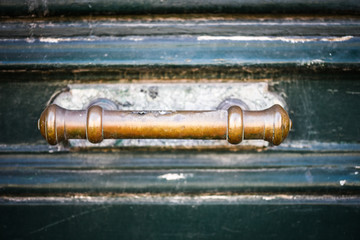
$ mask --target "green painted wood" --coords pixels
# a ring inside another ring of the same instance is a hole
[[[270,15],[262,16],[223,15],[219,16],[200,15],[190,16],[185,15],[165,16],[138,16],[133,19],[126,16],[116,16],[108,18],[101,17],[65,18],[53,18],[49,20],[45,18],[37,19],[12,18],[4,19],[0,22],[1,27],[0,38],[34,38],[59,38],[100,36],[135,36],[188,35],[231,36],[323,36],[359,36],[360,22],[359,18],[355,16],[323,16],[319,17],[303,16],[283,16],[275,17]],[[214,19],[207,19],[209,17]]]
[[[272,152],[256,153],[252,152],[244,153],[195,153],[178,151],[170,153],[149,153],[137,154],[133,152],[104,154],[98,153],[48,154],[37,154],[33,155],[19,154],[0,154],[0,195],[9,196],[22,196],[62,194],[100,194],[157,193],[186,194],[214,193],[275,193],[292,194],[296,193],[309,194],[357,194],[360,189],[360,153],[280,153]]]
[[[129,37],[73,38],[5,39],[0,42],[0,49],[1,69],[28,68],[81,67],[95,66],[99,67],[110,66],[146,66],[151,65],[180,66],[244,66],[258,64],[288,64],[307,65],[346,64],[357,64],[360,60],[360,38],[351,36],[335,37],[254,37],[232,36],[227,37],[219,36],[171,36],[147,37]]]
[[[359,13],[359,2],[355,0],[347,0],[343,1],[329,0],[314,1],[308,0],[274,0],[270,1],[262,0],[255,0],[251,1],[243,0],[193,0],[177,1],[171,0],[167,1],[151,0],[121,0],[123,1],[110,0],[106,1],[102,0],[87,0],[89,1],[73,0],[60,1],[52,0],[43,1],[37,0],[22,1],[20,0],[2,0],[0,4],[0,15],[5,16],[45,16],[90,15],[117,14],[149,14],[180,13],[281,13],[306,13],[310,14],[319,13],[355,14]]]
[[[77,204],[71,205],[33,204],[0,205],[0,211],[5,218],[0,218],[0,235],[2,239],[98,239],[102,238],[159,239],[286,239],[345,239],[358,239],[358,217],[360,213],[359,205],[300,204],[291,205],[251,204],[230,204],[225,202],[214,204],[194,204],[176,205],[176,199],[173,204],[165,204],[160,201],[158,204],[103,204]]]
[[[286,0],[266,1],[105,1],[4,1],[0,2],[0,193],[0,239],[97,239],[101,238],[160,239],[204,238],[209,239],[357,239],[359,214],[360,118],[359,51],[359,1],[290,1]],[[71,83],[105,83],[134,82],[147,80],[171,82],[181,79],[200,82],[247,81],[268,81],[271,91],[285,97],[294,127],[287,140],[281,146],[242,152],[207,150],[201,152],[177,150],[159,152],[149,149],[101,149],[91,152],[81,149],[68,149],[63,146],[49,147],[37,131],[37,119],[51,96]],[[144,16],[97,17],[91,15],[176,13],[161,20],[153,20],[154,16]],[[258,13],[246,20],[237,18],[243,13]],[[199,20],[213,15],[221,20]],[[264,20],[263,13],[277,13]],[[185,13],[206,13],[201,16]],[[335,14],[355,14],[350,17]],[[277,15],[298,13],[302,15]],[[314,19],[307,14],[318,15]],[[18,16],[14,20],[7,16]]]

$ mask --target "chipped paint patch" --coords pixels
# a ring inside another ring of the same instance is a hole
[[[151,205],[161,205],[165,204],[172,205],[193,205],[216,204],[247,204],[251,205],[266,204],[293,204],[297,205],[302,204],[332,204],[337,205],[340,203],[350,205],[359,205],[360,201],[359,196],[349,196],[327,195],[316,196],[312,195],[231,195],[210,195],[188,196],[180,195],[164,196],[153,194],[122,194],[118,196],[85,196],[79,195],[68,197],[10,197],[4,196],[0,197],[0,202],[2,205],[29,204],[46,205],[63,204],[63,205],[76,203],[89,204],[102,204],[106,203],[115,204],[133,204],[140,205],[144,204]]]
[[[196,39],[199,41],[217,41],[221,40],[236,41],[279,41],[293,43],[317,42],[319,41],[326,42],[341,42],[350,40],[354,37],[353,36],[333,37],[310,37],[312,38],[306,37],[278,37],[258,36],[200,36]]]
[[[264,196],[262,199],[266,201],[268,201],[276,199],[276,197],[274,196]]]
[[[283,37],[261,36],[199,36],[197,37],[187,37],[190,39],[195,39],[198,41],[261,41],[279,41],[289,43],[296,43],[319,42],[343,42],[348,41],[354,38],[353,36],[333,37],[299,37],[291,36]],[[95,41],[100,38],[96,36],[92,36],[90,37],[50,37],[30,38],[26,38],[26,42],[31,43],[37,41],[47,43],[74,42],[91,42]],[[102,37],[102,39],[108,40],[131,41],[135,42],[148,40],[149,38],[135,36],[117,37],[112,37]],[[11,39],[5,38],[0,41],[22,41],[22,39]]]
[[[124,39],[134,41],[136,42],[138,41],[142,41],[145,39],[142,37],[127,37]]]
[[[282,143],[280,146],[276,146],[272,148],[272,150],[276,150],[297,151],[321,151],[342,152],[359,152],[360,150],[360,144],[331,142],[327,142],[311,141],[301,140],[299,141],[291,141]],[[355,169],[360,169],[360,166],[355,166]]]
[[[40,37],[38,40],[39,42],[50,43],[71,42],[84,41],[92,42],[99,38],[97,37],[78,37],[62,38],[58,38],[44,37]],[[37,39],[33,39],[32,42],[36,42],[34,41],[37,40]]]
[[[169,174],[165,174],[157,177],[160,179],[164,179],[168,181],[183,180],[184,180],[188,177],[193,177],[193,174],[187,174],[179,173],[181,174],[173,173],[167,173]]]
[[[52,43],[58,43],[59,42],[59,38],[39,38],[40,43],[41,42]]]

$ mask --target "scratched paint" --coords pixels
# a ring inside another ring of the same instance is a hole
[[[121,67],[128,66],[190,66],[194,67],[205,66],[246,66],[260,64],[280,64],[313,65],[323,67],[329,64],[355,64],[360,61],[360,38],[356,36],[333,36],[325,37],[321,36],[311,37],[286,36],[280,37],[256,36],[258,37],[242,36],[192,36],[186,35],[178,36],[167,35],[163,36],[132,36],[120,37],[108,36],[100,37],[96,36],[67,38],[44,37],[36,38],[32,37],[19,39],[1,39],[0,44],[0,54],[1,68],[32,68],[38,65],[48,68],[61,67],[104,67],[117,66]],[[58,56],[61,51],[61,57]]]
[[[228,15],[213,15],[209,16],[195,15],[170,16],[154,15],[148,15],[144,16],[137,16],[133,19],[127,16],[95,17],[89,17],[65,19],[53,19],[45,21],[43,19],[25,18],[18,19],[10,18],[0,23],[1,26],[0,37],[5,38],[12,36],[20,38],[27,38],[35,40],[35,38],[54,39],[61,40],[61,38],[99,36],[136,36],[136,39],[143,39],[143,36],[166,35],[180,35],[223,36],[230,36],[234,35],[251,37],[258,36],[358,36],[360,23],[359,19],[349,16],[344,17],[338,16],[334,17],[319,17],[315,19],[313,17],[305,16],[298,17],[290,16],[282,17],[260,16],[254,17],[250,16]]]

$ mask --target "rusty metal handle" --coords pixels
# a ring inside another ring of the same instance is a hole
[[[244,139],[263,139],[277,146],[286,138],[291,127],[291,121],[286,111],[279,105],[275,105],[267,109],[260,111],[249,111],[243,110],[238,106],[232,106],[227,110],[205,111],[123,111],[105,110],[100,106],[94,105],[85,110],[68,110],[53,104],[47,107],[43,112],[38,122],[38,127],[41,133],[50,145],[54,145],[64,140],[71,139],[87,139],[93,143],[98,143],[105,139],[132,139],[136,138],[147,139],[159,138],[164,139],[226,139],[229,143],[236,144],[240,143]]]

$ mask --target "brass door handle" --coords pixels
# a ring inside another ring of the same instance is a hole
[[[68,110],[53,104],[47,107],[43,112],[38,122],[38,127],[42,135],[50,145],[54,145],[64,140],[71,139],[86,139],[93,143],[98,143],[105,139],[152,139],[156,138],[167,139],[226,139],[229,143],[236,144],[240,143],[244,139],[263,139],[275,145],[278,145],[286,138],[291,127],[291,121],[286,111],[279,105],[274,105],[267,109],[260,111],[251,111],[243,110],[238,106],[232,106],[227,110],[203,111],[131,111],[105,110],[100,106],[94,105],[85,110]]]

